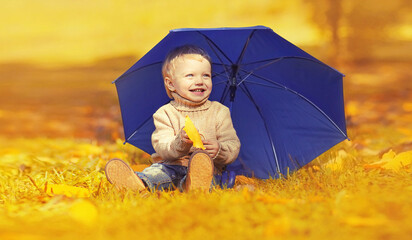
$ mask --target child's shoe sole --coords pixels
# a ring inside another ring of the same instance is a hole
[[[105,169],[106,177],[109,182],[114,185],[119,190],[127,190],[129,189],[133,191],[141,191],[145,189],[145,186],[141,179],[137,176],[131,167],[126,163],[120,159],[114,158],[107,162]]]
[[[195,151],[191,156],[189,161],[188,172],[186,180],[186,191],[189,191],[197,189],[204,190],[209,190],[211,186],[212,180],[213,178],[214,166],[213,162],[207,152],[203,151]]]

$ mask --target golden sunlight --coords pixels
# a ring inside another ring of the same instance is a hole
[[[214,0],[206,2],[193,2],[185,0],[167,1],[133,1],[129,0],[115,1],[44,1],[21,0],[5,2],[0,10],[0,15],[8,21],[0,21],[1,37],[0,62],[29,62],[51,66],[70,63],[91,63],[97,59],[128,55],[141,56],[150,49],[167,34],[170,29],[188,27],[233,27],[263,25],[270,27],[276,32],[293,43],[307,45],[315,45],[321,40],[318,32],[308,19],[308,14],[300,0],[296,0],[284,2],[273,2],[264,0],[254,1],[222,1]]]

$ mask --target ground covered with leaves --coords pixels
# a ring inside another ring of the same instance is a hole
[[[59,94],[39,91],[34,82],[30,92],[18,88],[22,82],[6,83],[11,90],[1,95],[4,100],[13,93],[23,97],[13,101],[24,103],[14,106],[17,113],[13,123],[10,114],[12,107],[3,101],[0,111],[3,135],[0,140],[0,239],[74,239],[78,238],[97,239],[272,239],[276,237],[284,239],[409,239],[412,234],[412,128],[412,86],[407,64],[371,65],[346,69],[345,96],[348,131],[351,141],[342,142],[302,169],[280,179],[262,180],[238,177],[234,189],[214,189],[209,193],[181,193],[176,191],[149,193],[117,192],[107,181],[104,174],[104,165],[110,158],[117,157],[127,160],[137,171],[150,163],[150,156],[129,145],[123,145],[119,132],[120,120],[112,116],[118,115],[114,94],[105,84],[89,90],[108,94],[106,108],[99,107],[93,95],[86,97],[77,91],[72,91],[76,99],[64,98],[64,90]],[[60,77],[71,71],[79,78],[93,75],[93,69],[67,70],[49,73]],[[45,104],[48,94],[58,97],[49,107]],[[32,101],[36,92],[42,93],[38,104]],[[50,84],[49,88],[58,89],[58,85]],[[23,130],[26,136],[18,136],[18,132]],[[77,114],[68,115],[69,110]],[[97,123],[92,123],[94,119],[99,119]],[[21,124],[10,129],[13,124]]]

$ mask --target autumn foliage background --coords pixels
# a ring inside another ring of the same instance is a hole
[[[286,239],[409,239],[412,234],[412,167],[412,75],[410,68],[412,61],[412,22],[411,7],[407,0],[394,0],[387,2],[345,0],[339,1],[316,0],[308,2],[301,0],[279,1],[211,1],[194,3],[185,0],[121,1],[56,1],[21,0],[17,1],[2,1],[0,33],[0,239],[71,239],[82,237],[93,239],[252,239],[272,239],[277,236]],[[111,83],[168,33],[170,29],[186,27],[231,27],[264,25],[317,58],[344,73],[345,108],[350,141],[341,143],[302,169],[283,178],[265,181],[254,179],[238,178],[234,189],[223,190],[217,189],[208,194],[198,193],[161,192],[152,194],[118,193],[105,179],[103,169],[106,162],[113,157],[125,158],[136,170],[151,162],[148,155],[129,145],[124,145],[121,118],[115,88]]]

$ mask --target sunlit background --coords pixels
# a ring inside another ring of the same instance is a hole
[[[221,1],[217,0],[201,1],[173,0],[175,1],[157,0],[148,1],[140,0],[132,0],[72,1],[19,0],[15,1],[2,1],[0,29],[0,61],[4,63],[11,62],[27,62],[52,66],[63,64],[79,64],[90,63],[102,58],[129,55],[141,56],[168,33],[170,29],[186,27],[234,27],[260,25],[268,26],[293,43],[302,47],[311,46],[322,47],[326,52],[343,54],[347,58],[367,58],[373,55],[404,58],[408,57],[410,51],[401,51],[405,44],[412,39],[412,19],[411,8],[406,0],[393,0],[378,4],[373,0],[359,1],[354,0],[332,1],[322,0],[306,1],[300,0],[278,1],[268,0],[246,1]],[[384,47],[389,43],[398,45],[391,54],[384,52],[378,47]]]
[[[176,0],[0,0],[0,239],[100,239],[308,239],[383,239],[410,240],[412,233],[412,70],[412,5],[410,0],[228,0],[210,0],[200,1]],[[119,193],[105,180],[104,167],[110,158],[122,158],[139,172],[150,163],[150,156],[128,144],[123,145],[122,121],[115,86],[111,82],[123,73],[174,28],[242,27],[264,25],[318,59],[344,73],[345,114],[350,141],[345,140],[300,170],[285,177],[264,181],[237,176],[235,189],[229,190],[214,189],[210,194],[180,194],[176,191],[149,194]]]
[[[264,25],[317,58],[346,74],[345,97],[350,115],[359,113],[359,98],[362,94],[356,91],[359,82],[368,86],[373,82],[383,82],[391,80],[404,81],[408,78],[406,67],[412,58],[412,21],[411,6],[408,0],[393,0],[384,2],[348,0],[337,1],[319,0],[308,1],[298,0],[267,0],[225,1],[219,0],[199,1],[177,0],[172,1],[160,0],[104,0],[100,1],[26,0],[2,1],[0,11],[0,132],[6,136],[44,136],[48,137],[61,136],[109,139],[121,137],[121,122],[115,89],[110,83],[166,35],[170,29],[180,28],[237,27]]]

